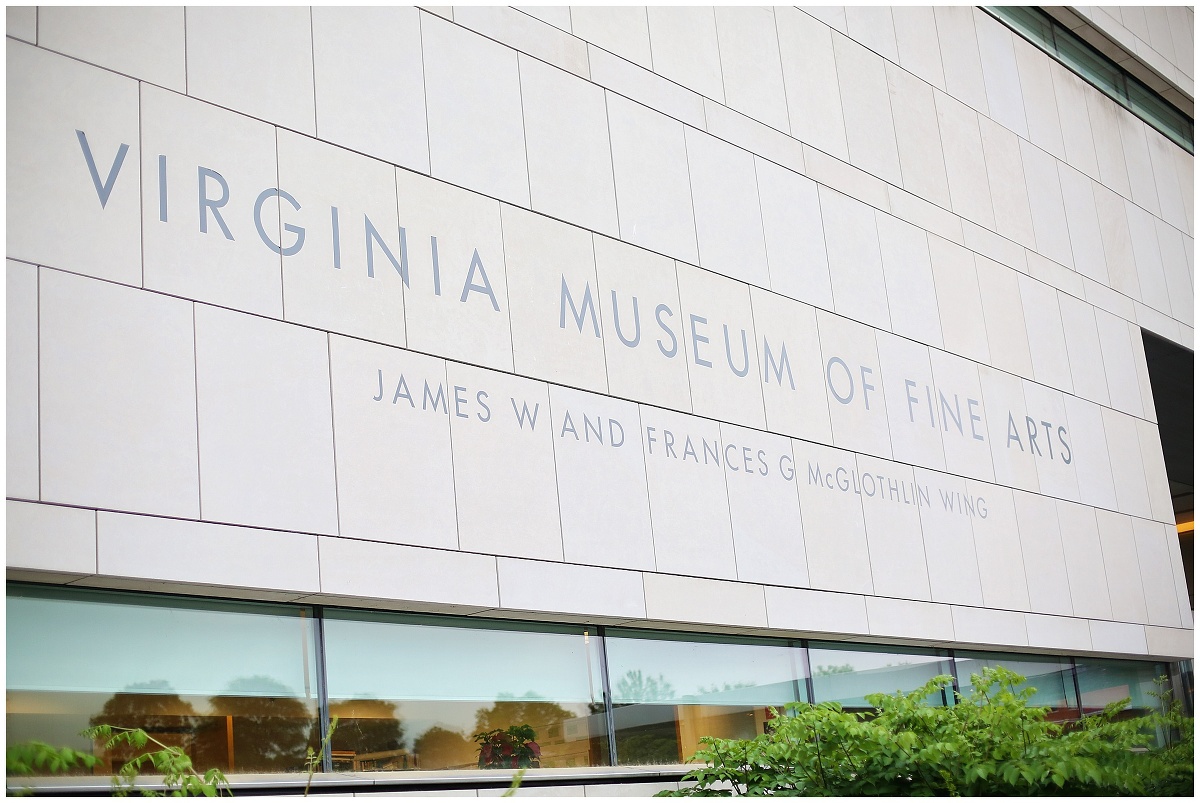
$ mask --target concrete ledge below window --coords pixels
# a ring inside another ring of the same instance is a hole
[[[448,770],[363,773],[318,773],[313,776],[309,794],[411,793],[415,795],[454,792],[492,796],[500,794],[510,787],[515,772],[508,770]],[[683,775],[695,768],[688,765],[659,765],[643,767],[530,768],[526,772],[520,789],[565,796],[650,796],[660,789],[675,789]],[[112,785],[108,776],[7,778],[6,788],[10,794],[29,791],[36,796],[110,796]],[[309,780],[304,773],[259,774],[232,774],[227,777],[235,796],[274,795],[299,795]],[[139,778],[136,789],[161,790],[163,785],[153,775]]]

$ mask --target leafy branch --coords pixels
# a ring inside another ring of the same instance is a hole
[[[103,724],[83,730],[80,735],[101,743],[105,752],[123,746],[132,747],[137,754],[122,765],[112,780],[114,796],[126,796],[134,789],[137,777],[147,766],[163,776],[164,795],[180,797],[195,795],[214,797],[224,794],[232,795],[227,779],[219,769],[213,767],[202,775],[196,771],[189,756],[179,747],[166,745],[139,728],[126,728]],[[139,789],[142,796],[157,796],[156,792],[148,789]]]
[[[1124,699],[1065,728],[1047,720],[1051,708],[1031,705],[1035,689],[1023,686],[1025,678],[1000,666],[972,676],[970,694],[957,693],[954,706],[931,705],[927,700],[950,687],[952,678],[940,675],[913,692],[866,695],[873,710],[847,713],[836,703],[788,703],[784,717],[772,710],[771,729],[750,740],[705,738],[692,760],[705,763],[684,777],[691,785],[661,796],[796,795],[844,796],[1013,795],[1186,795],[1192,791],[1194,768],[1194,722],[1164,690],[1155,694],[1163,709],[1130,719]],[[1166,737],[1166,747],[1153,747],[1156,732]]]
[[[309,793],[312,779],[317,769],[323,762],[324,757],[328,754],[329,746],[338,722],[338,717],[334,716],[331,721],[327,733],[321,741],[318,751],[314,751],[311,746],[307,747],[306,757],[307,779],[303,794],[306,798]]]
[[[68,747],[56,748],[41,741],[29,741],[8,746],[6,750],[6,775],[58,774],[67,772],[81,765],[89,770],[99,763],[99,758],[89,753],[83,753]]]

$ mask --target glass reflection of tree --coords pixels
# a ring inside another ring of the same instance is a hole
[[[263,771],[302,771],[313,722],[309,708],[286,687],[269,677],[256,676],[232,680],[224,694],[211,697],[209,703],[213,716],[231,718],[233,770],[242,772]]]
[[[757,684],[750,682],[741,682],[729,683],[727,682],[719,685],[715,684],[708,686],[699,686],[695,695],[688,695],[686,699],[694,699],[698,697],[721,694],[744,689],[757,688]]]
[[[813,670],[813,677],[825,677],[840,674],[854,673],[854,666],[848,663],[839,665],[818,665]]]
[[[673,721],[657,732],[646,729],[632,734],[618,735],[617,750],[619,761],[622,765],[642,765],[673,764],[681,762],[680,749]]]
[[[640,670],[628,670],[617,682],[614,686],[614,695],[616,699],[620,699],[641,702],[650,702],[671,700],[675,698],[675,691],[673,686],[661,673],[655,677],[646,675]]]
[[[543,701],[529,700],[501,699],[489,708],[481,708],[476,711],[475,733],[497,729],[503,730],[513,725],[529,725],[541,734],[547,726],[558,724],[577,716],[556,703]]]
[[[506,730],[513,726],[529,726],[535,733],[531,740],[538,744],[541,755],[542,766],[554,766],[554,762],[574,755],[574,760],[590,760],[588,742],[578,739],[578,733],[569,738],[566,729],[566,721],[578,719],[578,714],[569,710],[554,702],[501,697],[491,707],[477,709],[474,734],[495,730]],[[477,749],[471,753],[473,757],[477,754]]]
[[[437,726],[433,726],[416,738],[413,746],[421,769],[447,769],[474,766],[477,745],[461,733]]]
[[[124,728],[141,728],[165,744],[180,747],[191,755],[194,737],[201,722],[192,705],[174,692],[164,679],[129,685],[123,692],[117,692],[105,702],[100,711],[89,720],[89,726],[106,724]],[[106,757],[114,769],[134,756],[129,748],[117,748]]]
[[[184,733],[194,728],[196,714],[191,704],[181,699],[164,679],[129,685],[124,691],[116,693],[106,701],[100,712],[90,719],[89,725],[107,724],[127,728],[141,728],[149,733]]]
[[[621,764],[638,765],[675,763],[681,760],[674,714],[671,708],[671,713],[657,722],[651,721],[630,727],[622,727],[618,713],[617,741],[617,756]],[[677,697],[673,686],[661,673],[653,677],[640,670],[628,670],[613,686],[615,700],[637,701],[617,704],[617,709],[636,704],[668,704]]]
[[[339,753],[349,752],[357,756],[368,754],[393,753],[398,754],[404,750],[405,730],[403,723],[396,713],[397,706],[394,702],[366,699],[350,699],[330,704],[330,715],[338,717],[338,725],[334,735],[332,749]]]

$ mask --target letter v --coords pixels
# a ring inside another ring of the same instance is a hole
[[[85,134],[82,130],[75,130],[79,141],[93,182],[103,209],[106,205],[120,169],[129,149],[129,144],[121,143],[106,181],[102,185],[93,155]]]

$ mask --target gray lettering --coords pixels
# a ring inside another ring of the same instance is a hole
[[[331,224],[333,248],[333,267],[336,269],[341,269],[340,230],[339,211],[336,206],[331,206]]]
[[[166,166],[167,160],[165,155],[158,155],[158,162],[159,205],[159,220],[166,223],[168,219],[167,210],[167,185]]]
[[[1022,452],[1024,452],[1023,445],[1013,417],[1010,410],[1008,417],[1006,448],[1011,448],[1011,442],[1016,441]]]
[[[981,417],[975,414],[974,407],[979,406],[980,402],[974,399],[967,398],[968,416],[970,423],[970,427],[973,439],[983,441],[985,437],[978,433],[975,427],[975,422],[982,421]]]
[[[678,341],[673,331],[662,319],[662,313],[665,311],[670,317],[674,314],[670,308],[665,304],[661,304],[656,307],[655,313],[655,317],[661,329],[669,335],[671,340],[671,345],[670,350],[666,349],[661,338],[657,339],[657,344],[660,351],[666,358],[673,358],[678,352]]]
[[[790,481],[794,479],[795,475],[794,463],[791,455],[781,455],[779,462],[780,473],[786,480]]]
[[[734,463],[729,456],[729,450],[737,448],[735,444],[727,444],[724,449],[725,457],[725,465],[734,472],[741,471]]]
[[[910,417],[910,422],[915,422],[915,417],[913,411],[913,405],[919,401],[919,399],[911,394],[910,390],[916,387],[916,383],[909,379],[905,379],[904,381],[906,392],[906,396],[908,403],[908,409]]]
[[[441,286],[440,267],[437,238],[431,235],[430,239],[431,257],[434,287],[434,292],[436,296],[441,296]],[[402,254],[405,250],[405,229],[400,227]],[[408,286],[407,276],[405,276],[405,284]],[[406,258],[404,263],[407,264]]]
[[[1031,445],[1031,453],[1036,452],[1037,456],[1042,456],[1041,450],[1037,443],[1037,423],[1030,417],[1026,415],[1026,433]]]
[[[378,245],[406,286],[409,286],[407,251],[404,230],[400,229],[400,257],[399,261],[389,248],[368,216],[364,214],[364,231],[368,278],[374,278],[374,245]]]
[[[690,434],[685,437],[685,445],[682,459],[686,461],[687,458],[690,454],[694,461],[699,465],[699,457],[690,438]]]
[[[410,403],[410,407],[415,409],[415,403],[410,392],[404,375],[402,374],[399,379],[392,402],[395,405],[400,398],[406,399]]]
[[[531,432],[536,430],[536,420],[540,407],[540,403],[535,403],[532,414],[530,414],[527,402],[522,401],[520,410],[517,409],[517,404],[515,398],[509,397],[520,428],[523,429],[526,420],[529,420]]]
[[[876,389],[874,385],[868,383],[867,379],[867,375],[873,373],[872,369],[864,365],[860,367],[861,382],[864,393],[864,399],[865,409],[869,410],[869,391]]]
[[[711,368],[713,363],[700,357],[698,349],[699,343],[709,343],[708,337],[698,334],[696,328],[697,323],[703,324],[707,324],[707,319],[692,314],[689,316],[693,347],[692,351],[695,364]]]
[[[560,328],[565,329],[567,308],[570,307],[572,317],[575,321],[579,332],[582,333],[585,317],[590,316],[594,331],[594,336],[600,339],[601,335],[589,282],[585,284],[585,291],[581,307],[577,308],[572,298],[564,273],[561,277],[560,310]],[[615,291],[614,293],[614,306],[615,304]]]
[[[1069,465],[1072,461],[1072,452],[1069,444],[1066,439],[1067,431],[1065,427],[1060,426],[1057,430],[1060,442],[1066,450],[1065,454],[1061,455],[1064,462]]]
[[[223,177],[217,172],[204,167],[198,167],[198,178],[199,224],[201,233],[208,233],[208,212],[211,211],[226,238],[230,240],[234,239],[220,213],[219,208],[227,204],[229,199],[229,187]],[[219,199],[209,199],[207,195],[207,181],[210,177],[215,179],[223,192]],[[260,223],[259,229],[261,235],[268,245],[274,247],[263,231]],[[264,197],[260,194],[260,203]]]
[[[769,384],[771,371],[775,373],[776,381],[781,387],[784,370],[786,370],[789,386],[792,390],[796,390],[790,364],[786,349],[786,343],[782,344],[780,351],[780,358],[777,365],[774,360],[767,340],[764,336],[763,342],[764,360],[764,384]]]
[[[77,138],[79,142],[92,180],[102,207],[105,208],[124,160],[129,150],[129,145],[124,143],[120,145],[106,180],[101,182],[93,154],[85,134],[82,130],[76,130]],[[160,175],[160,191],[165,191],[165,180]],[[160,157],[160,172],[165,164],[165,157]],[[165,211],[162,218],[165,221]]]
[[[835,356],[830,358],[827,363],[826,372],[827,387],[839,403],[848,404],[852,401],[854,394],[854,387],[853,378],[847,364],[839,357]],[[844,397],[840,395],[834,385],[832,377],[832,368],[834,364],[838,364],[843,369],[850,384],[848,394]]]
[[[435,397],[432,393],[427,380],[424,383],[422,407],[423,410],[428,409],[428,404],[432,402],[432,408],[436,411],[440,405],[444,414],[448,415],[449,413],[443,386],[439,383],[437,387],[437,393]]]
[[[722,324],[728,365],[736,376],[741,377],[747,376],[749,367],[749,362],[747,338],[747,334],[745,329],[741,329],[741,336],[743,351],[743,364],[740,370],[734,365],[731,349],[728,325]]]
[[[961,411],[959,405],[959,397],[954,393],[954,407],[952,412],[946,397],[939,388],[938,393],[940,404],[940,408],[944,431],[949,431],[949,421],[953,420],[960,434],[963,434],[963,427],[961,421]]]
[[[498,313],[500,309],[477,249],[473,253],[468,274],[459,301],[465,303],[471,291],[479,292],[488,296],[494,310]],[[482,280],[482,284],[475,284],[474,279],[477,271]]]
[[[625,434],[622,426],[619,421],[613,419],[609,419],[609,437],[610,447],[617,448],[623,446],[625,439]],[[616,440],[619,434],[620,440]]]
[[[613,310],[613,322],[615,331],[620,341],[626,346],[632,348],[637,346],[640,342],[641,335],[640,318],[638,307],[638,300],[636,296],[632,297],[633,316],[635,323],[635,331],[632,339],[626,338],[622,332],[619,319],[619,308],[616,291],[614,289],[611,293],[611,298]]]
[[[1051,423],[1044,420],[1040,422],[1046,431],[1046,435],[1047,451],[1052,461],[1054,460],[1053,449],[1051,445],[1053,426]]]
[[[284,224],[282,229],[297,236],[292,245],[285,248],[274,243],[267,234],[262,222],[262,206],[269,197],[276,196],[286,201],[297,211],[302,208],[295,199],[287,192],[276,188],[270,188],[260,193],[254,205],[253,216],[257,232],[264,243],[275,252],[285,256],[290,256],[299,252],[303,246],[305,235],[305,229],[289,224]],[[229,235],[218,213],[217,218],[229,239],[234,239]],[[226,187],[226,199],[228,194]]]
[[[467,414],[461,412],[462,408],[468,401],[466,397],[462,396],[460,392],[465,392],[466,388],[462,386],[453,386],[455,406],[455,416],[462,418],[470,418]]]
[[[486,391],[481,390],[476,393],[477,404],[484,409],[484,414],[477,413],[477,418],[482,422],[487,423],[491,418],[491,412],[490,407],[486,404],[486,400],[489,396]]]

